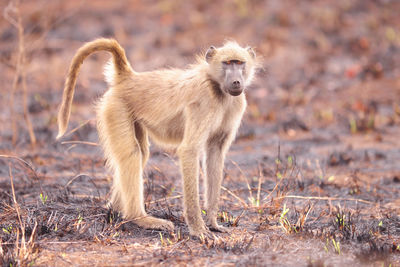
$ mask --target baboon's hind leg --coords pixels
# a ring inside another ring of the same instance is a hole
[[[137,122],[134,123],[135,130],[135,134],[137,139],[140,146],[142,157],[142,163],[143,171],[149,158],[149,154],[150,154],[149,150],[149,146],[148,135],[147,131],[141,123]]]
[[[144,208],[143,191],[143,180],[142,176],[143,168],[142,164],[143,158],[142,153],[142,149],[136,136],[134,125],[126,109],[121,102],[113,99],[111,94],[107,94],[103,99],[103,103],[99,107],[99,133],[105,152],[106,157],[114,171],[113,189],[112,196],[113,206],[120,210],[126,219],[132,219],[134,223],[144,228],[152,229],[173,230],[174,227],[172,222],[147,215]]]

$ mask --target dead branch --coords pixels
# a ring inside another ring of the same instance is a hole
[[[34,133],[33,128],[29,114],[27,99],[28,98],[27,94],[26,77],[26,71],[25,67],[26,61],[25,52],[24,33],[24,29],[22,21],[22,17],[19,8],[20,0],[11,0],[7,6],[4,11],[4,16],[7,21],[15,27],[18,31],[18,50],[16,66],[16,70],[13,82],[12,87],[10,98],[10,110],[11,120],[12,134],[12,142],[14,146],[18,139],[18,132],[17,123],[14,104],[15,98],[15,94],[17,90],[18,83],[20,80],[22,84],[23,98],[23,113],[24,117],[28,130],[32,146],[35,146],[36,142],[36,137]],[[15,13],[14,14],[15,18],[11,17],[11,12]]]

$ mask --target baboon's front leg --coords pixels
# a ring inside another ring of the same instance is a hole
[[[228,139],[226,134],[221,132],[214,136],[212,136],[207,144],[206,152],[205,169],[205,186],[206,194],[205,201],[206,213],[206,223],[210,228],[211,230],[223,232],[227,232],[229,230],[217,224],[217,214],[219,205],[220,191],[222,182],[223,174],[224,161],[227,148]]]
[[[199,161],[198,150],[184,147],[181,147],[178,152],[180,160],[180,164],[183,181],[184,209],[184,215],[191,235],[199,237],[207,231],[203,220],[201,216],[201,212],[199,202],[198,178],[199,174]]]
[[[182,142],[178,148],[177,152],[180,162],[181,173],[183,181],[183,194],[184,214],[186,222],[188,225],[190,233],[193,236],[199,237],[206,233],[208,229],[207,229],[201,215],[201,211],[199,201],[199,159],[200,153],[207,139],[208,133],[208,121],[213,119],[205,117],[198,117],[205,111],[197,110],[198,106],[192,106],[186,112],[184,136]]]

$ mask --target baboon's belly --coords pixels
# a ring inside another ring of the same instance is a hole
[[[157,143],[161,145],[174,146],[178,146],[181,142],[183,138],[184,132],[184,118],[183,113],[180,113],[175,116],[162,121],[156,125],[145,125],[148,130],[150,138]]]

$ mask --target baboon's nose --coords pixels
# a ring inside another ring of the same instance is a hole
[[[232,87],[236,89],[240,88],[240,81],[236,80],[237,81],[233,81],[232,86]]]

